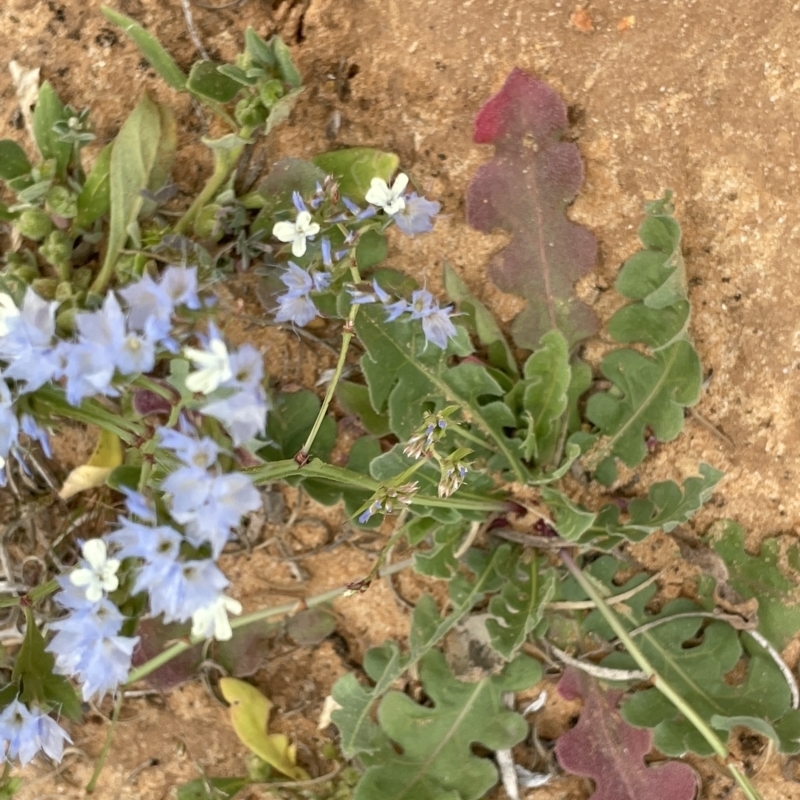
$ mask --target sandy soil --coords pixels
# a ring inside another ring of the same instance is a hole
[[[596,0],[576,16],[574,4],[539,0],[252,0],[220,12],[193,7],[198,34],[214,58],[231,59],[248,24],[265,36],[278,31],[290,45],[307,87],[289,123],[267,144],[267,163],[287,155],[308,156],[335,145],[370,145],[395,151],[420,188],[444,205],[435,233],[395,248],[391,260],[436,287],[444,259],[455,265],[474,292],[506,319],[517,306],[484,281],[485,264],[502,239],[472,232],[464,223],[464,193],[468,180],[491,152],[470,142],[473,114],[516,65],[545,78],[567,100],[588,177],[571,215],[594,231],[601,245],[597,267],[586,287],[601,317],[608,317],[616,301],[609,289],[622,261],[635,250],[642,203],[671,187],[675,192],[694,309],[693,332],[709,381],[697,410],[724,438],[692,419],[678,442],[660,448],[638,475],[643,485],[666,477],[681,481],[703,460],[728,473],[709,507],[697,517],[697,531],[724,514],[746,526],[750,548],[777,531],[796,538],[800,512],[793,486],[800,472],[797,424],[792,411],[800,366],[800,326],[797,321],[798,177],[796,161],[800,76],[800,5],[777,0]],[[7,62],[40,67],[64,100],[78,107],[91,106],[100,143],[114,135],[141,92],[149,91],[175,108],[182,132],[175,178],[187,197],[209,172],[210,161],[196,141],[203,128],[185,98],[176,96],[147,69],[134,45],[103,21],[97,0],[7,0],[0,12],[0,137],[22,138]],[[129,701],[96,797],[165,799],[172,787],[199,774],[241,774],[246,755],[228,726],[225,710],[198,682],[163,696],[147,696]],[[367,647],[404,632],[406,614],[386,585],[373,586],[368,597],[337,602],[340,638],[303,651],[279,638],[255,680],[277,702],[276,727],[298,739],[301,761],[316,775],[330,768],[318,754],[328,735],[315,730],[322,703],[334,680],[358,661]],[[299,582],[275,542],[249,555],[231,555],[224,563],[247,610],[289,599],[279,589],[288,585],[310,595],[345,582],[367,570],[370,556],[352,544],[302,560]],[[251,280],[232,286],[247,312],[231,319],[228,331],[250,341],[269,344],[284,370],[275,380],[299,382],[330,364],[330,355],[263,330]],[[56,776],[42,764],[27,771],[38,778],[19,797],[80,797],[108,725],[102,714],[92,711],[87,725],[74,731],[78,752]],[[119,0],[116,7],[147,25],[186,68],[196,57],[178,0]],[[756,748],[746,754],[765,800],[800,798],[800,786],[783,776],[779,760]],[[289,551],[307,549],[319,531],[277,523],[266,524],[259,540],[279,539]],[[549,800],[578,800],[592,793],[586,781],[564,778],[529,796]],[[728,780],[705,768],[702,798],[737,797]],[[552,702],[541,725],[556,736],[572,713]],[[341,114],[341,126],[333,139],[325,133],[333,112]],[[794,667],[800,650],[795,640],[784,655]],[[300,515],[321,512],[309,504]],[[603,343],[586,349],[590,359]]]

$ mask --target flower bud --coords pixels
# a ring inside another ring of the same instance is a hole
[[[48,192],[46,198],[46,208],[53,214],[66,219],[71,219],[77,215],[77,196],[66,187],[55,185]]]
[[[35,208],[31,208],[22,212],[15,222],[15,226],[18,232],[24,237],[36,242],[43,240],[53,229],[53,224],[49,215],[41,209]]]
[[[69,262],[72,254],[73,244],[72,238],[62,231],[57,230],[53,230],[48,236],[45,242],[40,249],[41,254],[49,264],[55,267],[62,265]]]
[[[50,301],[54,300],[59,281],[54,278],[37,278],[31,283],[31,287],[43,300]]]

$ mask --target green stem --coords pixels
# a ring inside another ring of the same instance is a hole
[[[117,696],[112,714],[111,723],[108,730],[102,750],[95,764],[94,770],[89,783],[87,785],[85,790],[87,794],[93,793],[108,755],[111,743],[119,718],[124,697],[124,693],[120,690]]]
[[[174,233],[185,234],[189,227],[194,221],[197,215],[213,198],[228,178],[242,154],[245,143],[227,150],[218,149],[214,151],[215,164],[213,172],[203,189],[185,213],[174,227]],[[249,140],[255,130],[251,128],[243,128],[237,135],[244,140]]]
[[[35,408],[40,412],[45,411],[55,415],[80,422],[97,426],[117,435],[123,442],[129,445],[144,436],[144,427],[135,422],[113,413],[91,398],[83,400],[79,406],[72,406],[66,400],[63,391],[52,385],[45,385],[37,390],[32,399]]]
[[[158,382],[144,375],[140,374],[132,381],[132,385],[150,392],[172,403],[176,400],[176,393]]]
[[[269,483],[301,473],[303,478],[319,478],[374,492],[383,486],[383,483],[357,472],[325,463],[315,458],[301,468],[294,459],[282,460],[246,471],[255,484]],[[507,511],[509,507],[507,501],[477,497],[462,491],[448,498],[424,495],[415,495],[411,500],[411,506],[446,508],[488,512]]]
[[[230,621],[232,631],[253,623],[267,620],[276,617],[287,615],[297,611],[318,606],[343,595],[348,591],[348,586],[341,586],[303,601],[297,601],[279,606],[259,610]],[[177,642],[130,673],[124,686],[129,686],[144,678],[196,644],[205,640],[201,637],[188,637],[187,639]],[[407,568],[413,564],[413,559],[407,559],[380,570],[380,576],[385,577]]]
[[[46,583],[38,586],[32,589],[27,593],[27,597],[30,602],[34,604],[60,589],[57,580],[51,580]]]
[[[312,428],[303,446],[295,458],[300,464],[304,464],[308,456],[311,447],[326,415],[342,373],[346,360],[347,353],[354,334],[354,323],[360,307],[358,304],[352,303],[343,329],[342,340],[339,356],[335,370]],[[353,283],[357,285],[360,281],[360,275],[353,255],[350,270]]]
[[[592,601],[639,667],[648,677],[657,690],[661,692],[696,729],[708,743],[719,758],[726,762],[729,754],[726,746],[715,732],[656,670],[634,642],[616,614],[607,603],[590,578],[583,573],[566,549],[561,549],[559,556],[567,569]],[[749,800],[761,800],[760,796],[747,778],[734,764],[726,763],[728,770]]]

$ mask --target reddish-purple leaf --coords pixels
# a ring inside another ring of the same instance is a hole
[[[496,157],[478,170],[468,189],[466,201],[467,222],[484,233],[500,228],[512,233],[512,242],[492,259],[488,274],[500,290],[524,297],[529,303],[512,323],[512,333],[518,347],[537,349],[542,334],[559,328],[571,346],[595,332],[597,326],[594,312],[574,296],[574,283],[594,267],[597,247],[594,235],[587,229],[568,220],[565,210],[583,183],[583,167],[577,145],[560,140],[568,125],[566,106],[555,91],[523,70],[513,69],[502,89],[483,106],[475,121],[474,142],[494,144]]]
[[[133,652],[132,665],[137,668],[159,654],[175,641],[185,639],[190,633],[190,623],[173,623],[165,625],[160,617],[156,619],[146,619],[139,622],[136,632],[140,638]],[[148,675],[145,679],[150,686],[160,691],[167,691],[193,678],[203,659],[202,644],[196,644]]]
[[[695,772],[686,764],[674,760],[651,768],[644,763],[644,758],[651,749],[652,735],[648,729],[635,728],[623,720],[617,707],[621,692],[603,692],[596,680],[574,669],[567,669],[558,684],[559,693],[567,699],[584,698],[584,705],[577,725],[558,739],[555,750],[560,764],[566,772],[591,778],[595,783],[595,791],[589,800],[641,800],[646,797],[661,800],[693,800],[697,787]]]

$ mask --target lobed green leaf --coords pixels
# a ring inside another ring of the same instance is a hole
[[[497,769],[491,760],[476,755],[472,745],[479,744],[491,750],[508,749],[527,736],[528,726],[522,716],[506,709],[502,693],[529,688],[541,678],[541,665],[526,657],[521,657],[506,666],[501,674],[484,678],[472,684],[455,680],[441,652],[431,650],[420,659],[420,677],[423,688],[432,705],[423,707],[401,692],[391,691],[379,706],[378,719],[384,735],[402,750],[387,749],[380,760],[370,759],[367,770],[356,789],[354,800],[439,800],[443,798],[478,800],[498,781]]]

